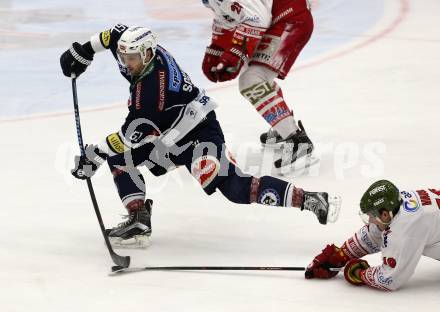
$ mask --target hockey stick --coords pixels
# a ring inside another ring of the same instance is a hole
[[[202,271],[305,271],[306,267],[272,267],[250,266],[170,266],[152,267],[122,268],[124,267],[113,266],[110,275],[115,275],[123,273],[131,273],[145,271],[195,271],[193,270]]]
[[[144,271],[209,271],[304,271],[307,269],[304,267],[272,267],[250,266],[172,266],[150,267],[140,267],[126,268],[119,266],[113,266],[110,275],[118,275],[124,273],[132,273]],[[343,271],[344,267],[340,268],[330,268],[330,271],[334,271],[336,272]]]
[[[87,178],[86,180],[89,191],[93,205],[105,243],[108,249],[112,259],[115,264],[123,268],[128,268],[130,263],[130,256],[121,256],[115,253],[105,232],[105,228],[100,212],[92,184],[91,179]],[[73,72],[71,76],[72,84],[72,88],[74,109],[76,126],[77,135],[81,156],[85,156],[85,151],[82,136],[78,103],[76,83],[76,76]]]

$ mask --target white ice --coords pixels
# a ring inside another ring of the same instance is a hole
[[[0,101],[0,127],[2,152],[0,230],[0,311],[302,311],[406,311],[439,309],[440,262],[423,258],[411,280],[399,292],[385,293],[364,287],[352,287],[340,275],[332,280],[305,280],[302,272],[146,272],[117,277],[106,276],[112,264],[100,233],[85,183],[72,178],[69,172],[77,148],[70,81],[61,74],[58,57],[74,41],[85,42],[93,34],[119,22],[149,26],[159,33],[162,44],[171,51],[190,76],[221,104],[217,114],[229,144],[243,169],[260,174],[269,174],[271,169],[270,157],[264,159],[257,142],[259,134],[266,129],[266,124],[240,96],[235,82],[219,86],[208,83],[201,75],[200,63],[210,35],[210,14],[198,0],[91,1],[5,0],[0,2]],[[283,177],[308,190],[323,190],[343,196],[343,207],[338,223],[321,226],[312,214],[292,209],[230,204],[220,193],[207,197],[185,170],[177,170],[160,179],[146,173],[148,196],[154,200],[152,247],[146,250],[118,252],[132,256],[132,266],[194,265],[306,266],[327,243],[340,244],[362,225],[357,213],[359,200],[365,188],[376,179],[388,178],[405,190],[439,186],[439,137],[440,29],[438,0],[314,0],[315,33],[288,78],[281,83],[286,99],[319,147],[322,162],[307,173]],[[96,142],[119,127],[125,116],[128,85],[119,74],[110,53],[101,53],[77,82],[85,142]],[[103,167],[92,180],[105,223],[109,227],[115,225],[123,211],[108,169]],[[367,258],[373,266],[381,262],[380,254]]]

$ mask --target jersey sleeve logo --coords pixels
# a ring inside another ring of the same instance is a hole
[[[220,164],[217,158],[213,156],[209,155],[205,155],[196,159],[191,166],[191,173],[196,180],[200,183],[203,188],[205,188],[210,185],[210,184],[217,176],[220,169]]]
[[[109,146],[112,151],[118,154],[122,154],[123,153],[127,150],[124,144],[118,134],[119,133],[113,133],[107,137],[107,142]]]
[[[102,43],[105,48],[108,48],[110,44],[110,30],[107,30],[101,33],[101,39]]]

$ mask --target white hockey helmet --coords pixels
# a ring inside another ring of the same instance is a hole
[[[148,65],[148,64],[153,58],[156,52],[157,42],[157,35],[149,29],[145,27],[135,26],[131,26],[124,32],[118,41],[118,54],[135,54],[139,53],[144,65]],[[150,48],[152,52],[152,56],[150,61],[146,62],[145,57]],[[119,57],[121,63],[123,64],[123,60]]]

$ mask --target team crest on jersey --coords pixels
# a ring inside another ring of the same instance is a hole
[[[401,194],[404,200],[403,203],[403,207],[405,211],[409,212],[413,212],[417,211],[420,207],[420,205],[418,201],[416,196],[411,192],[402,191]]]
[[[220,165],[219,161],[216,157],[209,155],[205,155],[194,160],[191,166],[191,173],[197,180],[204,189],[214,180],[218,173],[220,169]]]
[[[413,212],[417,211],[420,207],[416,199],[411,199],[409,200],[404,202],[403,206],[405,211],[409,212]]]
[[[265,189],[260,195],[258,199],[258,202],[265,205],[274,206],[278,206],[280,203],[280,197],[277,191],[273,189]]]

